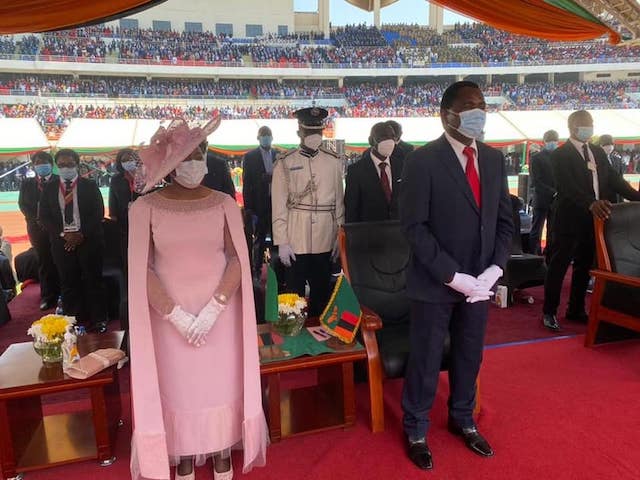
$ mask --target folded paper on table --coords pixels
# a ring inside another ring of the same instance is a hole
[[[69,376],[76,379],[86,379],[117,363],[123,362],[125,358],[125,354],[122,350],[111,348],[106,349],[101,349],[91,353],[81,358],[76,362],[70,365],[65,369],[65,373]]]

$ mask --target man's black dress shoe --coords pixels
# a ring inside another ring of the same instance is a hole
[[[429,470],[433,468],[432,455],[430,450],[426,442],[411,442],[407,441],[408,455],[413,464],[419,468],[423,470]]]
[[[585,311],[577,312],[573,312],[568,310],[565,316],[566,319],[573,322],[587,324],[589,319],[588,315]]]
[[[557,319],[556,315],[547,314],[543,314],[543,325],[547,328],[553,331],[560,331],[560,326],[557,320]]]
[[[491,447],[484,437],[480,434],[475,426],[462,428],[457,425],[451,420],[449,420],[448,427],[449,431],[454,434],[462,437],[467,447],[475,453],[485,457],[489,457],[495,455]]]

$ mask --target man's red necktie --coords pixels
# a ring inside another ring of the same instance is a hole
[[[390,203],[392,194],[389,179],[385,168],[389,165],[385,162],[381,162],[379,165],[380,171],[380,180],[382,189],[388,204]]]
[[[467,161],[465,172],[468,181],[477,204],[480,209],[481,206],[481,190],[479,178],[478,173],[475,166],[475,152],[473,148],[468,146],[463,149],[463,153],[466,157]]]

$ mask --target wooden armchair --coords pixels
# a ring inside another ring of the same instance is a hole
[[[601,323],[604,322],[636,332],[640,332],[640,202],[629,202],[614,205],[610,219],[606,221],[594,218],[595,238],[598,268],[590,272],[596,278],[592,296],[587,333],[585,339],[585,346],[591,347],[596,343],[601,343]]]

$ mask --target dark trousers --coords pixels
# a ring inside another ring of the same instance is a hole
[[[571,234],[554,233],[553,241],[550,258],[546,275],[544,289],[544,305],[543,310],[544,314],[556,314],[560,301],[560,296],[563,282],[567,269],[573,259],[573,268],[570,297],[568,309],[571,313],[580,313],[585,311],[584,303],[590,275],[589,271],[593,265],[595,249],[594,232],[592,225],[584,225],[577,233]]]
[[[310,289],[309,310],[309,316],[314,317],[321,315],[329,299],[331,292],[331,252],[317,254],[302,254],[296,255],[296,261],[292,262],[292,266],[286,269],[286,290],[292,293],[296,293],[302,297],[305,293],[305,285],[308,280]]]
[[[266,237],[271,234],[271,215],[269,211],[268,216],[263,217],[265,218],[258,217],[254,230],[251,248],[252,271],[255,277],[259,277],[264,260],[264,255],[266,244]]]
[[[35,222],[27,222],[27,230],[30,242],[36,251],[38,256],[38,271],[41,294],[41,300],[46,301],[51,303],[55,302],[60,294],[60,282],[56,266],[53,260],[50,238],[48,233]]]
[[[60,276],[64,315],[76,316],[78,321],[92,327],[107,321],[105,294],[102,278],[104,247],[102,239],[85,238],[85,241],[72,252],[65,252],[64,247],[64,239],[52,239],[52,254]]]
[[[429,424],[428,416],[435,398],[446,336],[450,334],[451,348],[449,367],[450,393],[448,405],[450,418],[460,427],[474,426],[472,414],[475,405],[476,381],[482,359],[485,330],[488,313],[489,302],[427,303],[412,300],[410,331],[410,352],[406,371],[402,402],[404,431],[408,438],[415,440],[425,437]]]
[[[540,255],[542,251],[541,248],[541,238],[542,232],[545,222],[547,223],[547,249],[549,245],[550,233],[550,208],[540,209],[536,207],[533,211],[533,217],[529,240],[530,253],[536,255]]]

